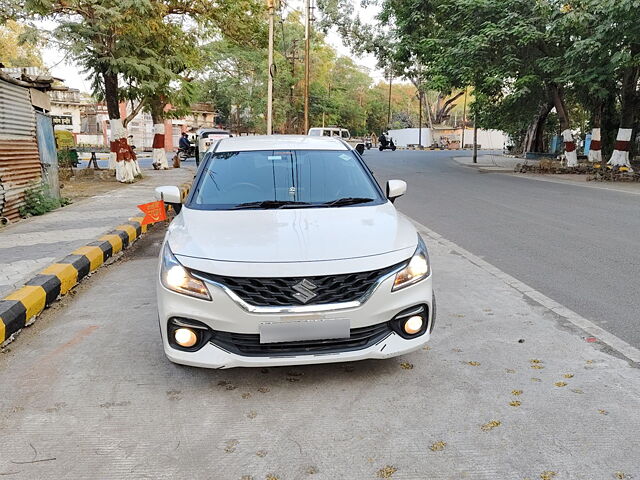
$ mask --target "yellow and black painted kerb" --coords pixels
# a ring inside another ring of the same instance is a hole
[[[126,248],[147,231],[147,226],[142,226],[142,217],[136,217],[116,228],[96,241],[77,249],[60,261],[47,267],[23,286],[0,301],[0,344],[34,320],[36,316],[60,296],[65,294],[90,273],[96,270],[111,257]]]

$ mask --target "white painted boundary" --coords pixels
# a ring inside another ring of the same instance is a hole
[[[417,228],[420,232],[430,239],[444,246],[453,250],[480,268],[501,280],[506,284],[540,304],[544,307],[565,318],[574,325],[618,352],[625,357],[635,363],[640,363],[640,350],[634,347],[618,337],[610,333],[583,317],[506,273],[482,259],[445,238],[411,218],[406,216]]]

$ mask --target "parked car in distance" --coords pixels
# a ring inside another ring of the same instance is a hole
[[[183,206],[178,186],[157,187],[155,196],[174,206],[179,213],[169,226],[161,250],[157,280],[157,300],[162,341],[167,357],[175,363],[214,368],[311,364],[394,357],[421,348],[429,339],[434,326],[436,307],[432,289],[432,273],[426,246],[411,222],[396,211],[393,202],[407,191],[403,180],[390,180],[383,191],[360,156],[346,142],[334,137],[284,136],[223,137],[209,148]]]
[[[348,130],[343,128],[335,127],[314,127],[309,129],[308,134],[310,136],[320,136],[335,137],[339,137],[345,140],[350,140],[351,136]]]
[[[202,128],[197,131],[195,142],[195,153],[196,165],[198,165],[207,151],[214,142],[222,138],[228,138],[232,136],[229,131],[216,128]]]

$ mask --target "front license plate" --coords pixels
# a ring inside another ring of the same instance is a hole
[[[290,322],[266,323],[260,324],[259,330],[260,334],[260,343],[275,343],[310,340],[338,339],[350,337],[350,319],[317,319],[315,320],[310,320]]]

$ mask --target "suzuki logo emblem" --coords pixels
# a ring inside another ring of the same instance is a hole
[[[308,302],[312,299],[318,295],[313,291],[319,287],[307,279],[303,279],[303,280],[296,284],[292,288],[297,292],[292,296],[299,301],[304,304]]]

